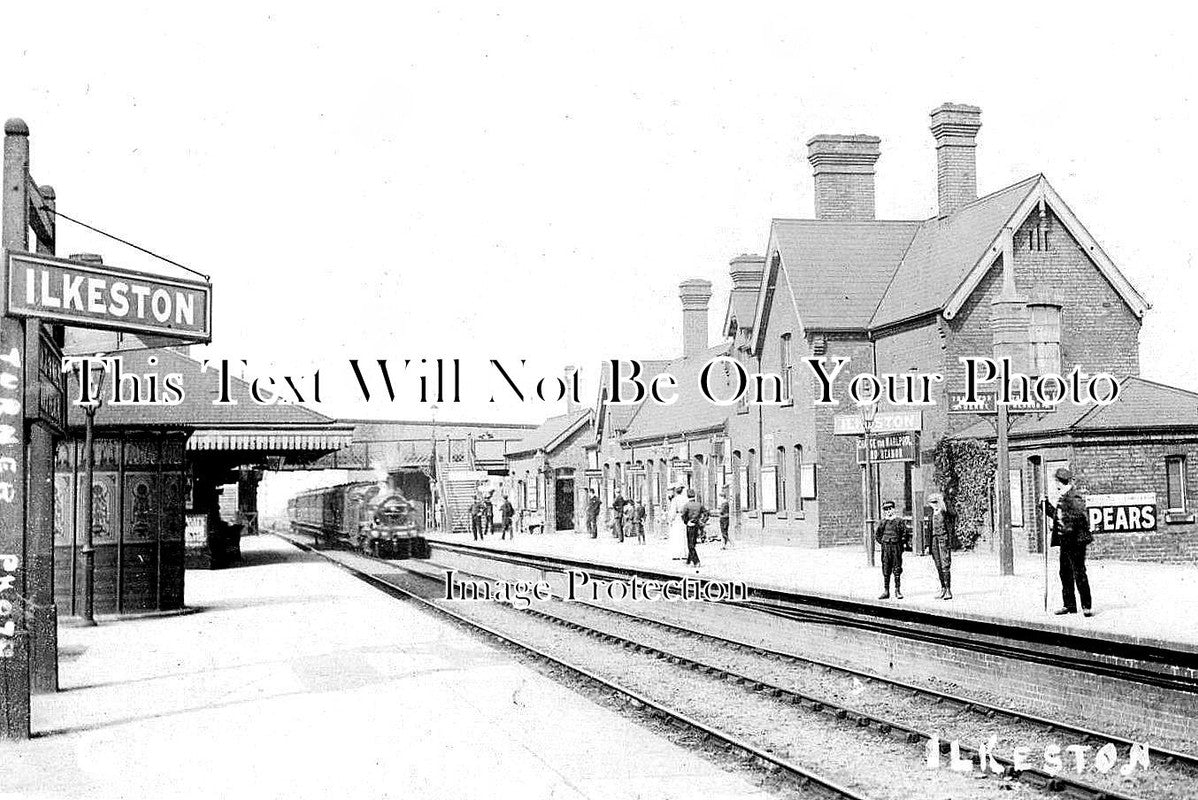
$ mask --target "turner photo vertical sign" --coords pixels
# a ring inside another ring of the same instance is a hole
[[[22,500],[21,487],[24,477],[21,473],[21,440],[19,434],[22,423],[21,352],[8,341],[9,324],[0,327],[0,525],[7,529],[21,516],[15,512]],[[22,603],[17,584],[17,574],[23,553],[6,551],[13,538],[5,537],[0,553],[0,658],[9,659],[15,654],[15,642]]]

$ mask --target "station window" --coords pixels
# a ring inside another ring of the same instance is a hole
[[[757,506],[757,486],[759,478],[757,455],[754,449],[748,450],[747,479],[747,490],[745,500],[745,508],[749,510],[756,510]]]
[[[1186,473],[1186,461],[1184,456],[1170,456],[1166,458],[1167,502],[1169,512],[1184,512],[1187,508],[1185,485]]]
[[[803,465],[803,449],[801,445],[794,446],[794,467],[793,506],[795,511],[803,511],[803,492],[802,487]]]
[[[782,383],[781,392],[781,402],[785,404],[793,402],[793,367],[791,349],[791,333],[785,333],[780,338],[780,374]],[[779,497],[780,507],[785,507],[781,494]],[[784,462],[780,460],[780,465]]]
[[[777,494],[777,509],[784,512],[788,507],[788,488],[786,455],[786,451],[785,447],[778,447],[775,477]]]
[[[1037,304],[1029,306],[1030,316],[1029,324],[1030,356],[1030,366],[1032,375],[1061,374],[1061,307],[1053,305]]]

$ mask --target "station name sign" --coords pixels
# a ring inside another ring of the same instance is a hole
[[[968,392],[948,392],[948,414],[975,414],[992,415],[998,413],[998,394],[994,392],[975,392],[975,402],[968,402]],[[1054,406],[1039,399],[1022,400],[1017,398],[1006,404],[1010,413],[1045,413],[1054,411]]]
[[[146,334],[195,342],[211,342],[211,283],[159,276],[98,264],[86,264],[40,255],[9,253],[7,258],[8,286],[7,311],[14,316],[39,318],[74,327]]]
[[[870,427],[870,433],[877,434],[916,431],[922,430],[922,411],[901,411],[877,413]],[[862,435],[866,432],[864,422],[859,414],[839,414],[834,417],[834,435]]]

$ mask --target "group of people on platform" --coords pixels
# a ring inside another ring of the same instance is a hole
[[[945,507],[943,495],[939,493],[931,493],[928,497],[928,506],[924,515],[924,530],[929,533],[929,550],[934,563],[941,588],[939,599],[952,600],[951,583],[951,562],[952,550],[958,546],[956,532],[956,515]],[[881,564],[883,576],[883,592],[878,599],[889,599],[891,576],[894,581],[894,595],[896,599],[903,599],[901,584],[904,552],[910,550],[912,536],[904,519],[897,516],[895,502],[888,500],[882,504],[882,519],[874,532],[874,539],[881,547]]]
[[[711,516],[710,510],[700,502],[695,491],[680,485],[671,488],[665,512],[665,536],[680,553],[685,548],[685,563],[699,567],[699,560],[696,548],[697,544],[706,540],[706,527]],[[622,542],[627,538],[635,538],[640,544],[644,544],[648,511],[642,499],[625,499],[618,490],[611,504],[612,536]],[[587,533],[597,539],[602,503],[594,489],[589,492],[585,514]],[[730,505],[725,491],[719,508],[720,534],[725,548],[729,542]]]
[[[479,493],[469,508],[473,538],[479,541],[492,534],[497,527],[501,533],[501,539],[514,538],[513,521],[515,510],[507,495],[503,494],[500,499],[495,497],[496,492],[486,494]]]
[[[1060,574],[1063,606],[1054,613],[1060,615],[1078,612],[1078,599],[1082,613],[1092,617],[1092,603],[1085,562],[1086,548],[1093,540],[1084,499],[1073,483],[1073,474],[1064,467],[1053,474],[1060,492],[1055,504],[1045,495],[1040,498],[1045,515],[1052,525],[1051,547],[1060,547]],[[693,490],[680,485],[672,488],[666,504],[664,534],[670,546],[688,566],[700,566],[697,545],[708,540],[707,528],[712,514]],[[923,515],[923,528],[940,587],[938,599],[952,600],[952,552],[961,547],[957,535],[957,515],[946,507],[945,497],[939,492],[930,492]],[[912,534],[906,521],[897,515],[896,504],[889,499],[882,504],[882,518],[872,534],[880,546],[883,590],[878,599],[891,599],[891,578],[894,598],[902,599],[903,553],[912,550]],[[610,506],[612,536],[622,542],[630,538],[644,545],[648,511],[642,499],[626,499],[618,490]],[[470,509],[474,539],[482,539],[499,526],[503,539],[513,535],[512,524],[514,509],[506,494],[501,501],[480,495]],[[597,538],[602,504],[594,488],[589,491],[585,509],[586,529],[591,538]],[[718,503],[719,535],[725,548],[729,545],[730,505],[726,487]]]
[[[1074,485],[1072,471],[1062,467],[1053,474],[1060,492],[1055,505],[1045,495],[1040,498],[1046,518],[1052,523],[1050,547],[1060,547],[1060,573],[1063,606],[1053,613],[1059,615],[1077,613],[1079,598],[1082,612],[1086,617],[1093,616],[1091,595],[1085,563],[1086,548],[1093,540],[1084,499]],[[935,566],[941,589],[938,598],[952,600],[951,575],[952,551],[960,547],[957,537],[955,514],[946,508],[943,495],[937,491],[928,495],[923,524],[929,538],[929,551]],[[882,504],[882,519],[874,531],[874,539],[881,547],[881,566],[883,578],[883,591],[878,599],[889,599],[891,579],[893,575],[895,599],[903,599],[901,580],[904,552],[911,550],[912,536],[904,519],[897,516],[895,502],[888,500]]]

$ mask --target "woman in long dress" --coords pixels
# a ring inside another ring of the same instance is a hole
[[[675,487],[675,493],[669,504],[668,517],[670,523],[668,541],[670,551],[677,554],[671,558],[681,560],[687,552],[686,526],[682,518],[682,511],[687,501],[682,486]]]

